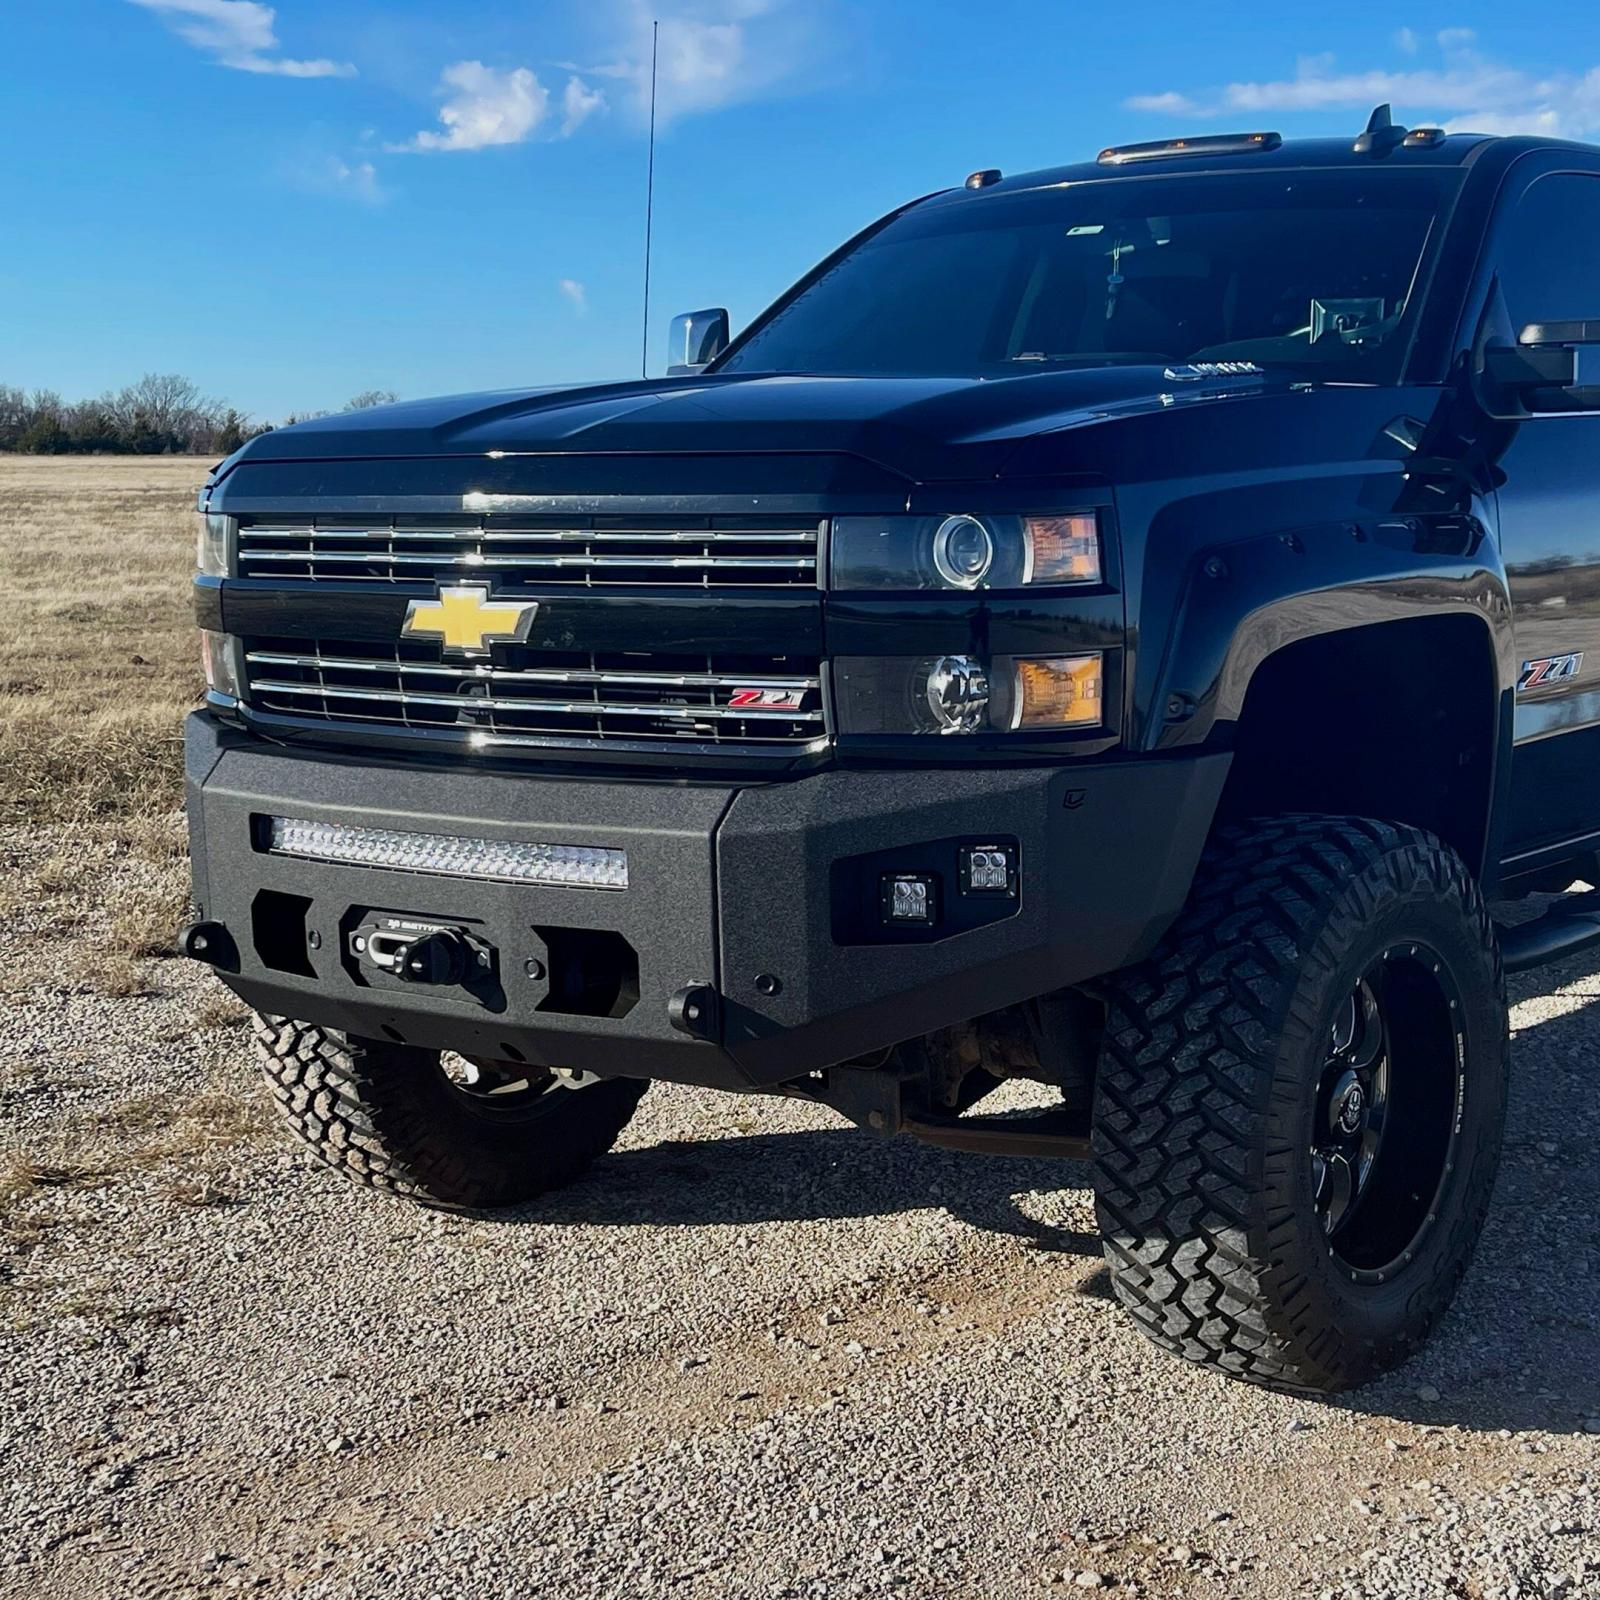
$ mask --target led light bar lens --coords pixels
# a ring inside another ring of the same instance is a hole
[[[1016,660],[1012,727],[1017,730],[1097,727],[1103,722],[1103,658],[1099,653],[1087,656],[1022,659]]]
[[[271,817],[269,849],[274,853],[322,861],[485,880],[621,891],[629,887],[627,853],[621,849],[474,838],[373,829],[282,817]]]

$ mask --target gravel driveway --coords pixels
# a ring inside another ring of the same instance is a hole
[[[21,923],[0,939],[0,1153],[13,1163],[0,1255],[0,1595],[166,1597],[235,1590],[314,1597],[1035,1596],[1078,1589],[1158,1596],[1600,1596],[1600,1209],[1600,961],[1589,958],[1519,982],[1510,1140],[1489,1233],[1456,1309],[1425,1354],[1389,1380],[1335,1405],[1270,1396],[1179,1365],[1146,1347],[1108,1297],[1083,1166],[971,1158],[869,1139],[802,1105],[655,1087],[615,1153],[552,1203],[491,1220],[445,1218],[345,1187],[269,1129],[244,1030],[200,971],[153,963],[148,993],[115,999],[61,984],[48,948]],[[13,865],[35,844],[11,839]]]

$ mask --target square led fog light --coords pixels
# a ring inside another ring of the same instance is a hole
[[[960,882],[962,893],[968,895],[1014,896],[1017,888],[1016,849],[1012,846],[993,844],[963,847],[960,852]]]
[[[881,884],[882,910],[884,922],[897,925],[932,926],[937,914],[937,882],[930,874],[885,874]]]

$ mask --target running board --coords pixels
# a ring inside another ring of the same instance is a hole
[[[1600,890],[1592,890],[1557,902],[1536,919],[1514,926],[1496,925],[1505,970],[1508,975],[1524,972],[1600,945]]]

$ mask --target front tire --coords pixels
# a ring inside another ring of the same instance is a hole
[[[439,1053],[367,1040],[284,1018],[257,1016],[256,1036],[259,1061],[289,1126],[322,1161],[353,1181],[440,1209],[490,1209],[520,1204],[575,1180],[592,1161],[610,1148],[633,1114],[647,1083],[613,1078],[570,1089],[547,1074],[520,1074],[487,1064],[456,1063],[450,1071]]]
[[[1499,950],[1483,899],[1461,859],[1439,840],[1411,828],[1357,819],[1291,817],[1224,829],[1208,848],[1187,907],[1151,960],[1111,978],[1094,1124],[1097,1210],[1114,1289],[1147,1337],[1166,1350],[1251,1382],[1325,1394],[1357,1385],[1404,1360],[1419,1347],[1453,1297],[1485,1220],[1498,1159],[1507,1095],[1508,1023]]]

